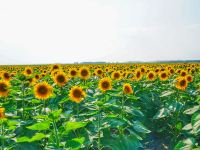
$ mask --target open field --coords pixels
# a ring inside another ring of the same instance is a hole
[[[200,149],[200,63],[190,63],[162,64],[80,64],[62,65],[58,64],[50,65],[18,66],[0,66],[0,146],[2,150],[7,149],[21,150],[62,149],[77,150],[75,149],[92,150],[99,149],[106,150],[157,150],[172,149],[176,150],[185,149]]]

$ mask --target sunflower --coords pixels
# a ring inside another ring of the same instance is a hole
[[[5,117],[5,108],[1,107],[0,108],[0,119],[6,118]]]
[[[96,69],[95,71],[95,75],[99,76],[100,78],[103,74],[103,71],[100,69]]]
[[[40,77],[37,73],[35,76],[35,80],[36,78],[38,80]]]
[[[70,77],[72,77],[73,78],[77,76],[77,70],[74,68],[73,68],[69,70]]]
[[[135,72],[135,80],[137,80],[137,81],[141,80],[142,76],[142,74],[140,70],[141,69],[137,69]]]
[[[147,78],[150,82],[151,81],[155,80],[155,73],[152,71],[151,71],[147,74]]]
[[[68,80],[67,79],[67,78],[64,72],[58,72],[53,78],[55,83],[59,86],[64,86]]]
[[[8,82],[4,81],[0,81],[0,96],[3,97],[7,97],[9,92],[9,88],[10,86]]]
[[[2,76],[3,80],[8,81],[10,80],[10,74],[9,73],[4,71],[2,74]]]
[[[182,70],[180,73],[181,76],[184,77],[187,75],[186,71]]]
[[[89,78],[90,77],[90,73],[89,68],[85,67],[81,67],[83,68],[80,68],[79,73],[80,77],[85,80]]]
[[[46,82],[42,82],[37,84],[36,84],[34,88],[34,93],[36,98],[43,100],[45,100],[49,98],[52,94],[53,90],[52,86],[51,86]]]
[[[176,81],[175,85],[177,89],[184,90],[187,88],[188,84],[188,82],[186,78],[184,77],[179,77],[175,79],[177,80]]]
[[[32,74],[33,72],[32,68],[30,67],[26,67],[24,71],[24,75],[28,76]]]
[[[193,81],[193,77],[191,75],[187,75],[186,78],[188,82],[192,82]]]
[[[133,92],[133,90],[130,84],[129,83],[125,83],[123,86],[123,93],[126,94],[132,94]]]
[[[110,78],[106,77],[104,78],[103,78],[99,81],[99,85],[98,86],[100,90],[104,92],[108,90],[111,90],[112,88],[112,82]]]
[[[120,80],[121,78],[121,73],[118,71],[114,71],[111,76],[113,80]]]
[[[34,78],[30,78],[28,79],[29,85],[30,86],[34,85],[36,79]]]
[[[53,66],[52,64],[51,71],[56,70],[62,69],[60,68],[62,67],[58,64],[54,64]]]
[[[160,79],[160,80],[164,81],[168,79],[168,75],[166,71],[161,71],[159,75]]]
[[[69,96],[71,100],[77,103],[80,103],[86,96],[86,94],[81,87],[77,86],[73,86],[75,87],[72,87],[69,93]]]

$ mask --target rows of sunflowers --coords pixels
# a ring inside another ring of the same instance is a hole
[[[183,149],[200,149],[200,64],[196,63],[179,63],[175,64],[73,64],[63,65],[59,64],[49,65],[13,66],[0,66],[0,146],[2,150],[11,149],[22,150],[63,149],[76,150],[74,149],[95,150],[135,150],[139,149],[156,150],[172,149],[176,150]]]

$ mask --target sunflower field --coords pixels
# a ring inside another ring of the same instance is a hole
[[[56,149],[63,150],[144,150],[200,150],[200,64],[196,63],[155,64],[151,63],[149,64],[68,64],[64,65],[58,64],[49,65],[3,66],[0,67],[0,148],[3,150],[54,150]]]

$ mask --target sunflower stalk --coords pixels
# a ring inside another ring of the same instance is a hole
[[[101,109],[99,105],[98,116],[98,150],[102,149],[101,148],[101,145],[100,138],[101,138],[100,136],[101,132],[100,134],[101,123],[101,119],[100,121],[101,115]]]
[[[126,95],[122,94],[121,107],[121,114],[120,115],[123,122],[124,114],[124,102],[125,96]],[[120,127],[120,134],[123,135],[123,127]]]
[[[44,115],[46,115],[46,100],[44,100],[43,109],[44,107]]]
[[[2,123],[1,126],[1,133],[2,137],[1,142],[1,149],[4,150],[5,145],[4,136],[4,123]]]
[[[22,118],[24,121],[25,113],[25,101],[24,103],[25,98],[24,100],[25,95],[25,91],[24,80],[22,83],[22,110],[23,108],[22,113]]]
[[[59,148],[59,142],[58,131],[56,123],[54,119],[53,120],[53,125],[54,131],[56,142],[56,147]]]
[[[76,104],[76,109],[77,117],[77,121],[79,118],[79,104]]]

